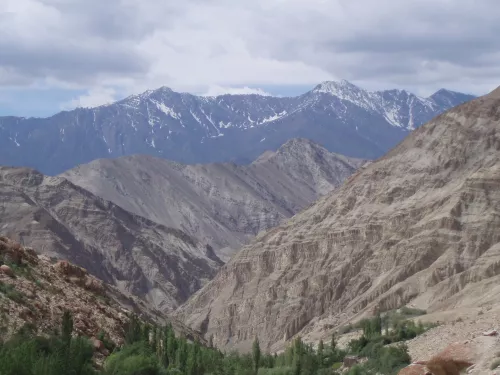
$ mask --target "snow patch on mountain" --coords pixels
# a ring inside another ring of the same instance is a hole
[[[287,114],[287,111],[285,110],[278,114],[276,113],[272,116],[267,117],[260,121],[260,124],[262,124],[270,122],[275,121],[283,117]]]
[[[176,113],[172,108],[168,107],[163,103],[154,100],[150,100],[157,106],[158,109],[166,115],[171,117],[175,119],[179,119],[181,118],[181,114],[180,113]]]

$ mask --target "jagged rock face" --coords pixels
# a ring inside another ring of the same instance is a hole
[[[173,91],[165,87],[130,97],[112,104],[94,108],[83,108],[62,112],[46,119],[34,118],[0,117],[0,165],[32,167],[48,175],[59,174],[78,165],[102,158],[114,158],[127,155],[145,154],[185,163],[229,162],[250,163],[266,150],[275,150],[291,138],[306,137],[320,143],[330,151],[353,157],[371,159],[379,157],[403,139],[409,132],[445,110],[473,98],[473,96],[442,90],[428,98],[422,98],[403,90],[368,92],[346,81],[336,82],[324,82],[305,94],[291,98],[283,98],[253,95],[226,95],[215,97],[201,97]]]
[[[319,145],[304,139],[295,139],[286,143],[276,152],[267,152],[249,166],[240,166],[233,164],[186,165],[148,156],[138,155],[111,160],[103,159],[75,168],[61,175],[96,195],[112,202],[129,211],[158,223],[181,230],[212,248],[221,259],[225,260],[251,238],[260,232],[280,224],[283,219],[290,217],[339,185],[365,161],[331,153]]]
[[[148,301],[155,307],[165,311],[174,308],[215,275],[222,262],[202,244],[180,230],[167,227],[131,213],[59,177],[48,177],[29,169],[0,167],[0,233],[13,237],[47,255],[65,259],[83,267],[102,280]]]
[[[368,314],[377,308],[383,311],[396,308],[411,302],[416,306],[430,311],[487,302],[499,298],[497,294],[468,293],[468,290],[479,290],[500,274],[500,215],[500,90],[460,106],[438,117],[415,131],[397,147],[384,157],[361,169],[347,180],[345,184],[284,224],[259,236],[223,267],[216,277],[179,309],[179,316],[192,326],[201,328],[208,335],[214,334],[216,344],[223,348],[248,349],[254,337],[258,336],[262,346],[270,350],[281,349],[287,340],[298,334],[307,339],[330,335],[332,328]]]

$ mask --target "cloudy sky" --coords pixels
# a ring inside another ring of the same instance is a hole
[[[477,94],[485,93],[500,84],[500,1],[496,0],[119,0],[0,0],[0,115],[46,116],[63,109],[100,105],[136,93],[162,86],[198,94],[240,93],[251,92],[290,95],[301,94],[323,80],[347,79],[366,89],[404,88],[424,96],[442,87]]]

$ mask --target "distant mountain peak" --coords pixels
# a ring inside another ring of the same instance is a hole
[[[289,140],[282,145],[275,153],[285,153],[293,149],[294,150],[324,149],[324,147],[317,143],[307,138],[300,137],[294,138]]]
[[[331,94],[337,96],[343,96],[347,92],[355,90],[363,90],[359,88],[359,87],[344,79],[338,81],[325,81],[316,86],[313,90],[313,92]]]
[[[117,103],[120,103],[144,99],[147,99],[153,96],[165,94],[171,94],[175,92],[170,88],[166,86],[162,86],[156,89],[150,89],[138,94],[135,94],[131,95],[120,101]]]

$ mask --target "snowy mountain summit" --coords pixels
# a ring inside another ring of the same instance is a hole
[[[404,90],[367,91],[347,81],[324,82],[302,95],[294,97],[278,97],[255,95],[226,95],[207,97],[175,92],[166,86],[131,96],[115,103],[95,108],[82,108],[59,113],[49,118],[32,118],[0,117],[0,164],[33,167],[47,174],[57,174],[81,164],[100,158],[107,158],[135,154],[146,154],[187,163],[228,162],[249,163],[266,150],[275,150],[290,139],[298,137],[308,138],[323,145],[330,151],[358,158],[377,158],[401,141],[409,132],[444,111],[473,98],[473,96],[442,89],[427,98],[421,98]]]

